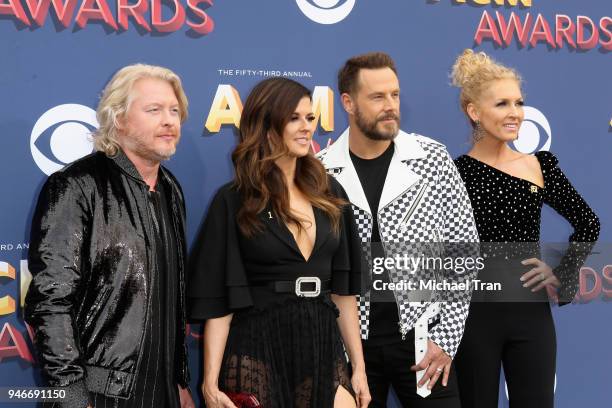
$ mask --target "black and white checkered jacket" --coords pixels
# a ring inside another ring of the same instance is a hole
[[[387,258],[392,244],[398,242],[478,242],[478,236],[469,198],[461,178],[444,145],[423,136],[400,131],[394,141],[395,149],[381,196],[377,215],[381,239]],[[465,298],[435,303],[410,301],[408,293],[394,291],[398,308],[402,336],[412,329],[428,307],[433,306],[440,312],[428,322],[438,321],[429,333],[429,338],[444,350],[449,356],[454,357],[463,334],[469,303]],[[349,155],[349,130],[347,129],[334,143],[317,154],[329,174],[333,175],[345,190],[351,202],[361,241],[370,243],[372,231],[372,213],[355,169]],[[370,294],[368,290],[359,299],[359,312],[362,339],[367,339],[369,331]]]

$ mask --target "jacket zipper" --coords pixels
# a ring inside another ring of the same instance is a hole
[[[186,320],[185,281],[185,269],[179,266],[180,273],[179,274],[179,307],[181,310],[181,320],[180,325],[183,339],[181,348],[183,351],[183,363],[181,364],[181,368],[183,380],[187,383],[187,369],[186,365],[187,359],[187,345],[186,326],[187,318]],[[179,223],[175,222],[173,218],[173,227],[177,241],[178,254],[179,260],[179,265],[185,265],[184,256],[184,252],[185,248],[180,243],[185,241],[179,238],[185,236],[184,231],[179,231]],[[172,193],[171,200],[173,208],[172,209],[174,215],[178,214],[182,218],[183,213],[179,203],[177,203],[173,194]]]
[[[401,228],[405,229],[409,220],[418,207],[421,201],[428,186],[428,183],[424,182],[422,186],[418,189],[417,195],[414,201],[410,207],[406,215],[400,224]],[[396,305],[398,312],[398,316],[399,320],[398,323],[402,341],[406,339],[407,334],[409,330],[408,325],[402,322],[402,317],[400,307],[396,298]]]
[[[111,294],[112,288],[106,287],[99,292],[92,306],[89,310],[91,314],[85,318],[86,320],[82,327],[87,328],[92,322],[95,317],[100,314],[100,309],[103,303],[107,301]]]
[[[415,199],[401,223],[401,228],[406,228],[406,225],[409,220],[417,208],[421,201],[425,192],[426,188],[428,187],[428,183],[424,182],[422,186],[418,189],[417,195]]]
[[[409,209],[409,211],[400,224],[402,228],[405,228],[405,225],[408,221],[420,203],[422,199],[426,189],[428,187],[428,183],[424,182],[417,192],[417,196]],[[401,312],[400,307],[396,298],[396,306],[398,311],[398,315],[399,321],[398,323],[402,340],[405,340],[408,330],[407,324],[403,324],[401,321]],[[378,211],[375,212],[379,227],[380,225],[380,220]],[[368,327],[368,332],[369,330],[369,310],[367,319]],[[371,241],[371,235],[370,238],[370,243]]]
[[[402,341],[405,340],[406,336],[408,332],[407,325],[402,325],[401,320],[401,314],[400,307],[397,301],[397,299],[394,294],[396,307],[398,312],[398,319],[399,319],[398,323],[400,330],[401,337]],[[370,310],[368,310],[367,322],[368,326],[368,333],[369,335]],[[379,227],[380,225],[380,221],[379,214],[380,213],[376,212],[376,217]],[[380,233],[380,226],[379,228],[379,235]],[[371,241],[371,234],[370,236],[370,243]],[[383,244],[381,241],[381,245]],[[384,250],[384,245],[383,248]]]
[[[150,314],[151,304],[151,292],[149,295],[147,302],[147,308],[145,312],[144,324],[140,342],[136,367],[134,374],[135,378],[139,374],[143,351],[143,346],[145,335],[147,328],[147,322]],[[147,257],[147,269],[150,273],[150,278],[149,285],[150,291],[153,286],[155,274],[150,272],[153,264],[152,257],[156,253],[155,242],[153,235],[150,230],[150,228],[146,228],[151,244],[151,250]],[[148,225],[152,226],[152,216],[150,212],[150,206],[148,194],[148,185],[141,190],[144,192],[144,198],[148,221]],[[128,391],[129,396],[134,387],[135,381],[131,381],[130,388]]]

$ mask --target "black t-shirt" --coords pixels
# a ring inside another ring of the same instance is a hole
[[[371,211],[373,220],[371,242],[381,242],[377,216],[378,207],[391,161],[394,151],[394,145],[392,142],[387,149],[379,156],[373,159],[363,159],[350,152],[350,156],[357,173]],[[368,343],[393,342],[401,338],[398,327],[399,317],[395,298],[391,292],[380,292],[372,291],[370,313],[369,335]],[[372,245],[372,257],[385,257],[380,245]],[[386,271],[376,278],[388,282],[388,274]],[[381,253],[376,253],[377,249]]]

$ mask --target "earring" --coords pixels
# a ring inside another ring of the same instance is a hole
[[[475,143],[483,139],[484,135],[484,132],[482,128],[481,124],[479,120],[476,120],[473,129],[472,135],[472,139],[473,143]]]

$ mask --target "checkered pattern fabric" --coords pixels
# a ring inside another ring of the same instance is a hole
[[[363,244],[367,244],[370,240],[372,233],[373,224],[371,216],[364,210],[356,206],[352,205],[353,214],[357,225],[360,239]],[[358,302],[360,326],[360,331],[362,339],[367,339],[369,334],[370,291],[368,290],[358,297]],[[369,266],[369,270],[371,270],[372,260],[371,253],[368,249],[368,245],[362,245],[363,255],[367,265]],[[367,279],[362,278],[362,281],[366,281]]]
[[[378,214],[380,234],[387,257],[422,252],[424,244],[430,252],[428,256],[442,256],[437,252],[441,247],[429,243],[478,242],[478,236],[468,196],[460,176],[444,146],[432,140],[419,136],[415,136],[426,154],[425,157],[404,161],[406,168],[418,176],[419,180],[394,200],[381,209]],[[462,336],[469,307],[469,300],[464,292],[452,292],[446,291],[440,305],[440,313],[429,321],[439,321],[430,331],[430,338],[444,350],[449,356],[454,357]],[[399,308],[401,333],[405,334],[412,329],[430,303],[426,301],[414,301],[414,294],[409,291],[394,291]],[[365,211],[353,206],[353,210],[362,242],[369,242],[372,231],[372,220],[370,215]],[[359,311],[362,338],[368,338],[370,300],[369,292],[359,299]],[[411,271],[392,268],[389,272],[390,281],[414,280],[414,275],[408,275]],[[447,279],[457,282],[467,281],[472,276],[468,273],[460,276],[454,274]],[[327,171],[333,176],[339,175],[342,169],[334,168]],[[325,149],[318,156],[325,164]],[[469,255],[464,252],[460,256],[478,256],[477,252]],[[401,173],[393,176],[402,177]]]
[[[373,223],[371,216],[364,210],[352,204],[353,214],[358,230],[360,240],[364,244],[362,247],[362,255],[369,267],[368,270],[371,270],[372,262],[371,252],[367,248],[371,238]],[[363,339],[367,339],[369,335],[370,292],[368,289],[362,295],[358,295],[357,297],[360,325],[360,334]],[[326,170],[330,176],[336,177],[342,172],[343,168],[330,168]],[[317,156],[322,162],[327,150],[323,150]],[[361,281],[367,281],[368,279],[364,277]]]

